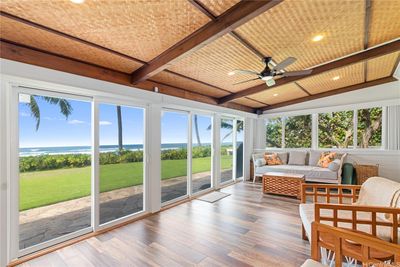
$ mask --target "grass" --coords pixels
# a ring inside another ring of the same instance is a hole
[[[90,195],[91,187],[91,167],[84,167],[82,168],[75,168],[33,172],[21,173],[20,178],[20,211],[48,205],[60,202]],[[100,191],[105,192],[135,185],[139,185],[143,183],[143,164],[138,162],[133,163],[125,163],[104,165],[100,166]],[[186,175],[187,164],[187,160],[162,160],[162,180]],[[211,170],[211,157],[204,158],[196,158],[192,160],[193,173],[205,172]],[[225,155],[221,157],[222,168],[226,169],[230,168],[232,160],[232,156]]]

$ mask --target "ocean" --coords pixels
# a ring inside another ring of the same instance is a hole
[[[64,147],[42,147],[20,148],[19,154],[21,157],[28,156],[48,155],[67,154],[91,154],[91,146],[66,146]],[[167,144],[162,144],[161,147],[162,150],[169,149],[173,149],[184,148],[188,147],[186,143],[169,143]],[[118,145],[100,145],[100,153],[105,152],[112,152],[118,150]],[[123,146],[125,150],[142,150],[144,145],[139,144],[131,144]],[[202,144],[202,146],[211,146],[210,142],[205,144]],[[193,146],[197,146],[197,144],[193,144]]]

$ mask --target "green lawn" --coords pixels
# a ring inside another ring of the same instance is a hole
[[[20,178],[20,210],[25,210],[90,195],[91,186],[90,179],[91,167],[84,167],[82,168],[61,169],[56,170],[21,173]],[[143,170],[142,163],[124,163],[122,164],[113,164],[100,166],[100,191],[103,192],[125,187],[142,184]],[[164,160],[162,163],[162,179],[167,179],[182,176],[186,174],[186,160]],[[208,171],[211,169],[211,165],[210,157],[205,158],[197,158],[193,159],[193,173]],[[232,160],[232,156],[225,156],[221,157],[222,168],[226,169],[230,168]]]

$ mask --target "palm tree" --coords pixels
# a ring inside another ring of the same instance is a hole
[[[121,106],[117,106],[116,109],[117,109],[117,113],[118,129],[118,151],[121,152],[122,152],[123,148],[123,144],[122,129],[122,117]]]
[[[195,129],[196,135],[198,146],[202,146],[200,139],[198,127],[198,120],[197,115],[194,115],[194,119]]]
[[[31,95],[30,98],[30,102],[26,104],[29,106],[31,114],[35,119],[36,121],[36,131],[39,129],[41,117],[40,119],[40,109],[36,98],[38,98],[42,99],[50,104],[57,105],[59,106],[61,114],[65,116],[67,120],[69,116],[72,113],[73,109],[70,103],[65,99],[52,97],[40,96],[35,96]]]

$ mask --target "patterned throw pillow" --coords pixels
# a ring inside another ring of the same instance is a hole
[[[322,153],[318,162],[317,166],[325,168],[328,168],[329,164],[335,159],[336,153],[337,152],[324,152],[326,153]]]
[[[264,154],[264,158],[268,166],[269,165],[281,165],[283,164],[281,160],[277,154],[278,153],[275,153],[271,154]]]

